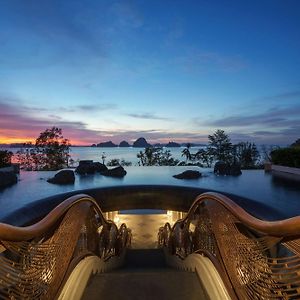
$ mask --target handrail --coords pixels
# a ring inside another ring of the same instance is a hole
[[[109,222],[105,219],[101,210],[99,206],[95,200],[91,196],[84,194],[79,194],[70,197],[58,205],[41,220],[38,222],[32,225],[24,227],[19,227],[4,223],[0,223],[0,240],[11,241],[20,241],[29,240],[33,238],[41,235],[46,232],[53,227],[53,226],[71,207],[80,202],[90,202],[95,208],[99,215],[102,219],[102,221],[108,224]]]
[[[105,264],[111,257],[121,257],[126,247],[130,246],[131,236],[131,231],[122,223],[119,229],[113,221],[105,219],[99,206],[93,198],[84,194],[78,194],[67,199],[56,207],[42,219],[38,222],[32,225],[24,227],[18,227],[7,224],[0,223],[0,245],[1,249],[0,262],[0,299],[53,299],[57,296],[60,289],[74,267],[74,263],[86,256],[98,256]]]
[[[265,221],[255,218],[226,196],[211,191],[197,196],[186,216],[171,227],[167,224],[159,229],[158,239],[160,247],[165,247],[170,255],[174,255],[184,260],[192,253],[201,253],[213,260],[228,290],[234,292],[230,295],[234,299],[300,299],[300,216],[278,221]]]
[[[219,193],[213,192],[208,192],[200,195],[196,198],[184,219],[181,221],[186,222],[194,212],[201,203],[206,200],[216,201],[222,205],[232,213],[240,222],[257,231],[263,233],[276,237],[300,235],[300,216],[293,217],[288,219],[276,221],[266,221],[258,219],[251,215],[247,212],[241,207],[229,198]]]

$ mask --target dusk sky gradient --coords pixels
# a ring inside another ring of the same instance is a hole
[[[243,140],[264,144],[290,144],[300,137],[300,0],[225,1],[207,0],[184,1],[168,0],[135,1],[91,0],[0,0],[0,143],[21,142],[36,138],[41,131],[52,126],[62,127],[65,137],[70,139],[73,144],[90,144],[111,140],[117,143],[123,140],[132,141],[142,136],[151,142],[207,142],[207,135],[218,129],[226,130],[234,142]]]

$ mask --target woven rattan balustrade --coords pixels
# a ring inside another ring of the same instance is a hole
[[[105,220],[97,203],[89,196],[81,194],[71,197],[64,201],[39,222],[31,226],[25,227],[16,227],[6,224],[0,224],[0,241],[1,245],[0,262],[0,299],[54,299],[71,271],[79,260],[88,255],[96,255],[106,260],[121,253],[123,248],[130,243],[131,235],[130,230],[123,224],[118,228],[113,222]]]
[[[231,200],[223,195],[215,193],[204,193],[197,198],[185,218],[176,222],[172,228],[168,222],[164,227],[160,228],[158,236],[160,245],[167,248],[170,253],[183,259],[191,253],[198,253],[209,257],[217,268],[230,294],[233,299],[300,299],[300,217],[274,222],[262,221],[251,216]]]

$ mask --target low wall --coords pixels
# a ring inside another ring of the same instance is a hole
[[[178,186],[162,185],[130,185],[128,186],[120,186],[79,190],[65,193],[49,197],[30,203],[10,214],[1,217],[0,222],[7,223],[18,226],[22,226],[35,223],[43,217],[64,200],[73,195],[81,193],[92,196],[97,202],[101,208],[103,212],[133,209],[160,209],[187,212],[190,207],[197,196],[205,192],[212,191],[207,189]],[[266,205],[252,200],[227,193],[222,193],[230,198],[250,213],[261,219],[261,217],[258,212],[268,211],[273,217],[272,219],[281,219],[280,213],[272,208]]]
[[[287,179],[298,181],[300,181],[300,168],[295,168],[283,166],[277,165],[273,165],[272,163],[272,173],[273,175]]]

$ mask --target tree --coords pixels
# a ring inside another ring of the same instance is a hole
[[[300,147],[300,138],[298,139],[292,144],[291,145],[290,147]]]
[[[209,143],[208,149],[209,149],[216,160],[219,160],[230,163],[232,158],[232,144],[228,135],[222,130],[216,130],[216,131],[213,135],[209,135],[208,137]]]
[[[242,168],[247,168],[245,169],[253,168],[256,166],[258,161],[259,161],[260,157],[259,151],[258,151],[256,146],[254,143],[246,142],[241,142],[236,145],[234,145],[235,153],[235,157],[238,161],[240,164]]]
[[[179,161],[173,158],[170,152],[170,150],[162,151],[164,150],[160,147],[146,147],[144,151],[140,151],[137,155],[137,158],[139,158],[139,160],[138,164],[144,166],[172,166],[176,165],[180,162]]]
[[[212,165],[214,157],[210,148],[206,149],[199,149],[194,155],[194,159],[198,160],[204,168],[205,167],[210,168]]]
[[[28,143],[24,143],[22,149],[16,152],[16,158],[21,168],[28,171],[35,170],[37,169],[36,163],[36,156],[37,158],[35,147],[31,142],[26,142]]]
[[[186,158],[186,164],[188,160],[192,160],[192,156],[190,152],[191,145],[192,144],[188,143],[186,145],[186,149],[185,147],[182,151],[182,156],[185,156]]]
[[[24,151],[19,151],[17,155],[19,162],[24,169],[24,167],[28,170],[57,170],[68,166],[70,147],[69,140],[64,138],[62,134],[62,129],[55,127],[50,128],[52,129],[47,129],[40,134],[32,148],[29,148]]]
[[[70,155],[69,156],[70,149],[70,145],[69,140],[64,138],[62,134],[62,129],[55,127],[50,128],[52,129],[47,129],[43,132],[41,132],[39,136],[36,140],[35,146],[38,156],[38,163],[41,169],[46,170],[55,170],[63,168],[68,166],[68,162]]]

